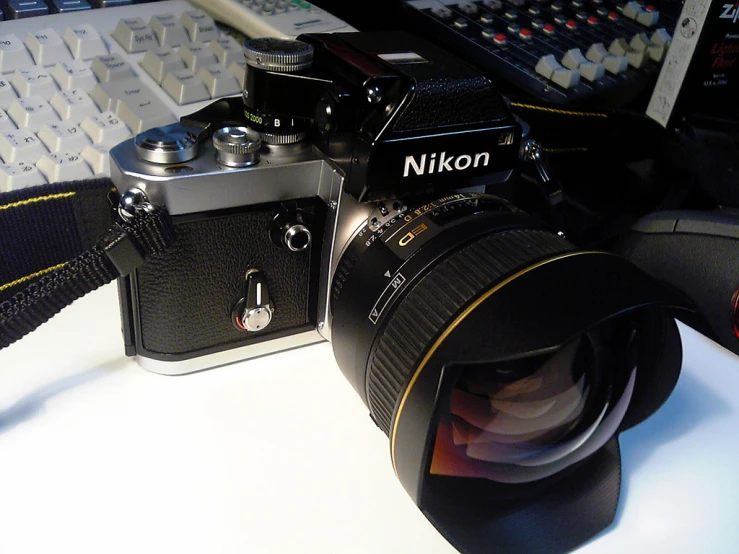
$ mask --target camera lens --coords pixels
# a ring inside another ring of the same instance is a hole
[[[430,468],[430,474],[482,478],[501,483],[517,483],[530,482],[555,474],[571,463],[603,446],[621,424],[633,394],[636,370],[620,372],[613,370],[604,358],[607,349],[632,359],[629,345],[615,343],[603,328],[590,331],[571,341],[552,354],[498,362],[467,365],[460,369],[458,379],[447,402],[437,407],[439,415]]]
[[[374,421],[390,439],[391,462],[406,491],[443,535],[462,552],[481,552],[481,544],[496,544],[495,552],[567,551],[603,529],[615,517],[620,481],[617,433],[649,416],[670,395],[680,369],[679,335],[673,321],[665,315],[665,306],[678,306],[662,286],[622,258],[605,252],[582,251],[501,199],[487,195],[458,194],[413,206],[380,226],[362,226],[344,250],[333,277],[330,305],[332,315],[331,338],[338,365],[366,404]],[[521,531],[533,521],[547,522],[548,534],[532,536]]]

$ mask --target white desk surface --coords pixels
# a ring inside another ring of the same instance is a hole
[[[408,498],[392,471],[387,438],[372,423],[365,408],[334,363],[330,346],[325,343],[184,377],[166,377],[145,372],[122,354],[115,285],[109,285],[74,304],[30,336],[0,352],[0,551],[4,554],[43,553],[202,553],[452,554],[456,552],[431,526]],[[624,476],[617,522],[577,553],[739,553],[739,359],[689,329],[684,329],[684,368],[677,388],[662,409],[645,423],[621,436]]]

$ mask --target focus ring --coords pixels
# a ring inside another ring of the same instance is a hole
[[[446,259],[427,273],[396,307],[370,358],[367,375],[367,395],[370,411],[378,426],[389,436],[396,404],[428,347],[434,342],[434,338],[451,323],[456,313],[475,297],[510,273],[555,254],[575,250],[569,242],[547,231],[528,229],[518,229],[486,236]]]

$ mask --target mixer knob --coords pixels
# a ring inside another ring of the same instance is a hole
[[[619,74],[623,72],[627,69],[628,65],[628,61],[626,56],[621,56],[607,55],[603,60],[604,65],[606,70],[614,74]]]
[[[649,27],[656,25],[659,19],[659,11],[652,6],[647,5],[645,9],[637,14],[636,20],[643,25]]]
[[[581,77],[591,82],[599,81],[605,74],[605,67],[603,63],[596,63],[585,61],[578,68],[580,72]]]
[[[663,45],[671,43],[672,38],[665,28],[659,28],[651,35],[650,40],[651,44]]]
[[[438,18],[443,20],[448,19],[452,17],[453,13],[449,8],[444,6],[440,7],[432,8],[431,13]]]
[[[626,54],[628,64],[637,69],[641,68],[647,58],[647,54],[646,51],[640,52],[635,50],[631,50]]]
[[[638,33],[633,37],[629,43],[630,48],[639,52],[645,52],[650,43],[649,39],[645,33]]]
[[[532,30],[527,28],[524,28],[519,31],[519,37],[525,40],[529,40],[531,39],[533,34]]]
[[[660,63],[662,60],[666,51],[666,45],[650,44],[647,49],[647,53],[652,60],[658,63]]]
[[[623,6],[622,11],[623,15],[631,19],[635,19],[640,12],[644,11],[640,4],[633,0],[628,2]]]
[[[457,8],[464,13],[468,15],[473,15],[477,14],[478,10],[478,6],[470,2],[465,2],[458,4]]]
[[[605,47],[602,43],[596,43],[591,45],[585,55],[586,59],[594,63],[601,63],[608,54],[608,52]]]
[[[540,75],[546,78],[546,79],[550,79],[553,74],[555,70],[563,68],[556,59],[554,55],[550,54],[541,57],[537,63],[535,67],[535,71]]]
[[[579,49],[575,48],[567,51],[563,57],[561,63],[565,67],[571,69],[578,69],[581,64],[587,61]]]
[[[483,6],[489,10],[493,12],[497,12],[502,9],[503,5],[501,0],[483,0]]]
[[[608,49],[608,52],[613,55],[619,57],[625,56],[629,49],[628,44],[624,38],[617,38],[612,41]]]
[[[580,78],[580,74],[579,70],[574,70],[562,68],[553,72],[551,79],[554,83],[566,89],[571,88],[579,84]]]
[[[464,30],[468,27],[468,23],[465,19],[459,18],[453,22],[453,26],[458,29],[460,30]]]

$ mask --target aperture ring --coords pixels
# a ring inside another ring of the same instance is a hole
[[[574,250],[574,246],[551,232],[535,229],[517,229],[485,236],[444,260],[426,274],[396,307],[370,356],[367,373],[367,395],[370,411],[378,426],[389,436],[396,405],[425,352],[435,339],[454,320],[454,315],[474,298],[507,275],[553,255]]]

